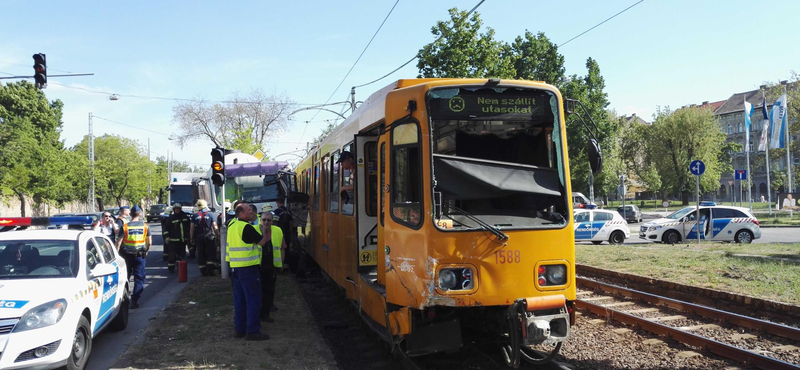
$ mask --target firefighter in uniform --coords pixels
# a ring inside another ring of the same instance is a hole
[[[134,276],[134,288],[131,297],[131,309],[139,308],[138,301],[143,291],[145,282],[145,274],[146,256],[152,243],[152,241],[147,224],[141,219],[142,209],[138,206],[134,206],[131,210],[131,220],[125,224],[121,233],[122,237],[117,241],[117,247],[121,256],[125,259],[129,276]]]
[[[168,215],[171,215],[172,211],[170,209],[165,211],[166,215],[162,216],[160,221],[162,230],[163,249],[163,255],[162,257],[164,261],[168,261],[169,245],[169,225],[168,221],[169,217]]]
[[[202,199],[197,201],[196,206],[198,210],[192,217],[190,229],[190,243],[195,246],[197,251],[198,265],[203,276],[213,276],[214,272],[217,268],[217,260],[215,239],[219,237],[219,230],[216,221],[217,215],[210,211],[205,200]]]
[[[169,230],[168,255],[168,268],[169,272],[174,272],[176,261],[181,261],[186,259],[186,249],[189,242],[191,220],[188,214],[184,213],[180,203],[174,203],[172,206],[172,214],[167,221]]]
[[[247,340],[267,340],[269,336],[261,333],[261,324],[259,318],[259,313],[262,302],[262,294],[260,272],[260,266],[262,258],[262,247],[269,242],[268,236],[262,235],[259,229],[251,224],[258,216],[256,212],[251,209],[249,203],[241,203],[235,209],[236,218],[232,220],[227,233],[226,259],[230,264],[231,279],[233,284],[235,337]]]

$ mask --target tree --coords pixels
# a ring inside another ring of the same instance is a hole
[[[710,109],[700,108],[688,108],[680,109],[674,112],[668,108],[657,110],[657,115],[647,138],[648,160],[651,165],[658,169],[662,185],[662,190],[669,192],[681,192],[684,205],[688,204],[689,198],[689,193],[694,191],[695,178],[689,171],[689,164],[696,159],[702,160],[705,164],[705,172],[700,178],[701,192],[715,191],[719,188],[719,176],[727,169],[726,164],[720,162],[720,151],[723,146],[725,135],[719,129],[718,121]]]
[[[17,196],[21,204],[20,215],[25,216],[26,197],[31,197],[35,206],[52,202],[59,204],[75,199],[77,194],[74,187],[74,175],[79,170],[72,167],[71,157],[67,154],[60,137],[63,103],[58,100],[49,103],[44,94],[26,81],[0,86],[0,194]]]
[[[597,126],[596,135],[600,146],[603,151],[604,167],[603,171],[595,176],[594,183],[602,195],[607,195],[607,191],[613,191],[618,184],[618,176],[622,171],[622,162],[616,158],[618,146],[615,139],[620,127],[619,121],[609,116],[606,109],[609,104],[604,88],[604,80],[600,73],[599,65],[594,59],[588,58],[586,62],[587,75],[583,77],[572,75],[560,87],[565,97],[581,101],[586,108],[586,112],[577,106],[578,114],[566,116],[567,137],[569,149],[570,167],[572,179],[572,188],[581,191],[587,191],[590,171],[586,146],[587,141],[594,137],[588,130],[586,125],[592,125],[589,121],[593,121]]]
[[[558,47],[553,43],[541,32],[534,35],[526,29],[524,37],[518,36],[510,47],[511,54],[506,57],[511,59],[514,67],[516,79],[536,80],[558,85],[563,81],[565,72],[563,55],[558,53]]]
[[[477,11],[467,18],[468,12],[453,8],[449,10],[451,21],[438,21],[431,31],[437,40],[424,46],[418,53],[418,61],[419,77],[446,77],[455,78],[466,77],[485,78],[489,77],[502,78],[513,78],[515,73],[508,45],[494,39],[495,31],[489,27],[485,33],[480,33],[482,22]]]
[[[122,205],[123,199],[133,204],[138,204],[148,196],[148,185],[161,184],[158,178],[155,164],[148,160],[144,147],[134,140],[114,135],[105,135],[94,139],[95,166],[94,170],[95,186],[98,203],[101,209],[106,208],[106,204],[114,203],[118,206]],[[86,158],[88,157],[88,142],[86,137],[74,147],[73,151]],[[165,182],[165,175],[160,181]]]
[[[208,139],[215,145],[231,149],[238,149],[245,153],[254,153],[257,149],[262,149],[269,136],[280,132],[287,127],[289,114],[293,111],[296,104],[286,96],[278,95],[266,96],[261,90],[253,90],[248,96],[241,96],[237,93],[233,94],[230,100],[222,103],[211,104],[202,100],[181,102],[173,107],[173,121],[178,124],[180,134],[174,138],[182,148],[190,142],[196,140]]]

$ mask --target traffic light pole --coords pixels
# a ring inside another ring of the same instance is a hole
[[[229,265],[225,259],[227,250],[227,221],[225,212],[224,207],[225,192],[225,188],[224,183],[221,188],[221,197],[223,206],[222,213],[223,211],[222,221],[222,225],[220,225],[220,264],[221,278],[226,279],[230,277],[230,270]]]

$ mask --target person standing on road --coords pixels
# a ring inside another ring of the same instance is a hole
[[[187,244],[189,244],[191,232],[191,221],[190,216],[183,212],[180,202],[172,204],[172,213],[167,220],[168,233],[169,237],[167,253],[168,255],[168,272],[174,272],[176,261],[185,261]]]
[[[162,238],[164,251],[162,257],[164,261],[168,261],[168,257],[169,239],[170,239],[169,232],[170,227],[169,218],[172,213],[172,208],[166,210],[162,216],[160,221],[162,229]]]
[[[191,244],[194,245],[197,251],[198,265],[203,276],[213,276],[217,265],[216,247],[215,238],[219,238],[219,230],[216,222],[217,216],[208,208],[205,200],[201,199],[195,204],[199,211],[192,216],[190,231]]]
[[[127,206],[120,207],[119,215],[115,220],[119,234],[117,240],[121,235],[123,226],[131,220],[130,213],[130,208],[131,207]]]
[[[103,212],[99,221],[95,226],[94,230],[101,233],[109,238],[112,242],[116,244],[117,236],[119,234],[119,230],[118,226],[110,212]]]
[[[258,215],[250,207],[248,203],[241,203],[235,209],[236,218],[230,224],[227,235],[226,259],[230,264],[230,273],[233,286],[234,306],[234,337],[249,340],[268,340],[270,335],[261,334],[261,324],[259,318],[259,313],[262,303],[262,293],[260,273],[260,266],[262,259],[262,247],[269,242],[269,238],[250,223],[256,220]]]
[[[121,233],[122,237],[117,241],[117,249],[121,256],[125,259],[128,271],[128,276],[134,276],[134,287],[131,298],[132,302],[130,308],[135,309],[139,307],[138,301],[143,291],[145,282],[145,274],[146,256],[150,248],[152,241],[147,224],[141,220],[142,209],[138,206],[134,206],[131,212],[131,220],[124,225]]]
[[[260,215],[260,224],[261,232],[268,240],[263,249],[264,250],[261,266],[262,294],[262,303],[260,313],[260,320],[270,323],[275,322],[270,316],[273,307],[278,269],[282,269],[286,246],[284,240],[283,233],[279,227],[273,225],[275,216],[269,212],[265,212]]]

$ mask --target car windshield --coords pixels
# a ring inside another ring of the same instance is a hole
[[[693,207],[686,207],[667,216],[666,218],[671,219],[679,219],[692,212],[697,208]]]
[[[154,205],[150,207],[149,212],[152,213],[158,213],[162,212],[166,209],[166,205]]]
[[[0,279],[60,278],[77,276],[78,269],[77,244],[75,240],[15,240],[11,241],[0,241]]]

